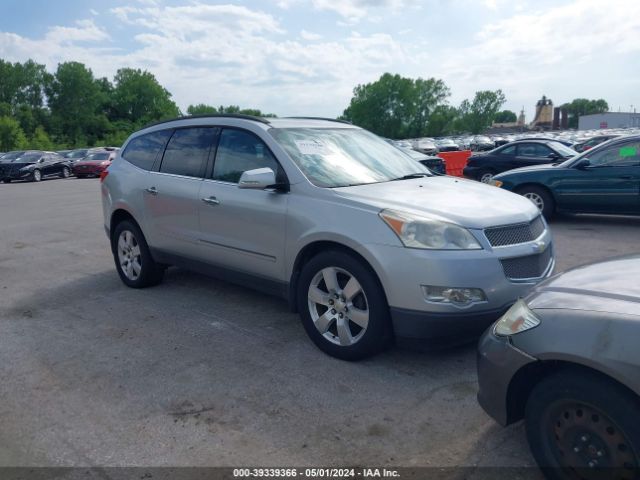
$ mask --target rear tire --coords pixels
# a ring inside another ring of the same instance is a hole
[[[308,335],[318,348],[329,355],[344,360],[353,361],[363,359],[379,352],[388,347],[392,339],[392,332],[389,309],[384,292],[374,272],[360,260],[349,254],[338,250],[330,250],[316,255],[303,266],[297,286],[297,302],[303,325]]]
[[[621,478],[637,478],[640,461],[640,400],[615,382],[599,375],[585,371],[569,369],[544,379],[534,388],[527,402],[525,413],[527,436],[533,455],[547,477],[551,479],[586,478],[616,479]]]
[[[552,196],[546,189],[532,185],[523,187],[517,190],[517,193],[529,199],[541,212],[545,218],[549,219],[555,214],[555,202]]]
[[[140,228],[132,220],[122,220],[115,228],[112,234],[112,250],[117,271],[123,283],[132,288],[143,288],[159,284],[163,278],[165,267],[155,261],[151,255],[148,245]]]
[[[12,180],[10,179],[3,179],[2,182],[5,183],[11,183]]]

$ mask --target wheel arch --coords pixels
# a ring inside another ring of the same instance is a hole
[[[507,424],[513,423],[523,418],[527,401],[534,387],[542,380],[560,372],[571,371],[586,373],[615,384],[640,400],[639,395],[617,379],[600,370],[577,362],[564,360],[546,360],[527,364],[520,368],[512,378],[508,386],[506,402]]]
[[[543,184],[533,181],[529,181],[518,185],[514,188],[514,192],[520,194],[520,191],[524,190],[527,187],[533,187],[541,189],[547,192],[556,203],[557,203],[556,197],[551,189],[547,186]]]
[[[111,214],[109,230],[110,241],[112,236],[115,229],[118,224],[125,220],[129,220],[133,222],[142,230],[139,224],[131,213],[127,210],[123,208],[118,208]],[[113,249],[113,241],[111,241],[112,251]]]
[[[302,248],[298,253],[294,261],[290,277],[289,285],[288,298],[289,305],[292,312],[297,312],[297,308],[296,295],[300,273],[304,264],[316,255],[321,252],[329,250],[338,250],[350,255],[361,261],[364,266],[369,269],[385,293],[385,302],[386,300],[386,294],[379,275],[373,265],[360,253],[353,248],[337,241],[329,240],[317,240],[309,243]]]

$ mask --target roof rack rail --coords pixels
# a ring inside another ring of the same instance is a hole
[[[332,118],[321,117],[303,116],[294,116],[290,117],[284,117],[282,118],[291,119],[296,119],[317,120],[322,120],[336,122],[345,124],[354,125],[350,121]]]
[[[251,120],[266,124],[271,124],[266,118],[249,115],[241,114],[231,114],[207,114],[187,115],[174,118],[151,123],[144,126],[143,128],[147,128],[158,125],[170,122],[181,120],[185,120],[199,118],[235,118],[240,119]]]

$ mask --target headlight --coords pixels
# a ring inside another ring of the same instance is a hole
[[[483,249],[470,232],[466,229],[457,225],[449,223],[390,210],[383,210],[379,215],[396,234],[405,246],[411,248],[442,250],[464,250]]]
[[[494,328],[494,333],[499,336],[508,336],[523,332],[533,328],[540,324],[540,320],[533,312],[522,299],[519,299],[502,317],[496,324]]]
[[[503,185],[503,181],[493,179],[488,182],[489,184],[497,187],[501,187]]]
[[[33,168],[35,166],[33,165],[27,165],[29,166],[25,166],[19,169],[19,171],[27,171]]]
[[[102,166],[107,166],[111,163],[108,161],[104,161],[99,164]]]

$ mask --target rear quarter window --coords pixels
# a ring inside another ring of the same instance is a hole
[[[159,152],[163,150],[168,139],[171,136],[172,130],[163,130],[138,136],[130,141],[121,156],[130,163],[144,170],[151,170]]]

